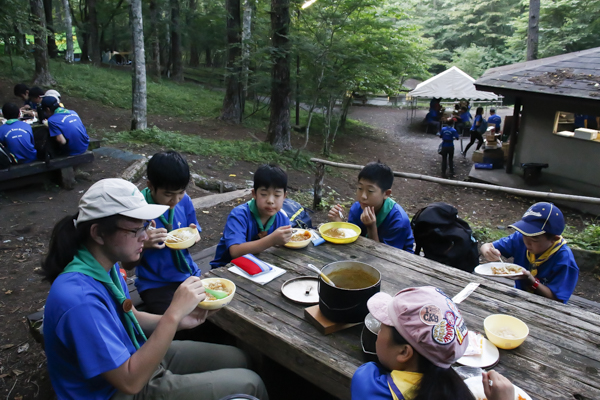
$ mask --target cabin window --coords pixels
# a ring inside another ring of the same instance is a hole
[[[553,133],[560,136],[565,137],[586,140],[590,140],[600,142],[600,116],[595,116],[582,114],[578,114],[571,112],[558,111],[556,114],[554,124]]]

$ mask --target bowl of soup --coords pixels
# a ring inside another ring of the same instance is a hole
[[[199,231],[195,228],[185,227],[179,229],[173,230],[169,232],[166,240],[165,241],[165,245],[170,248],[177,250],[187,249],[192,246],[196,243],[196,239],[199,238]]]
[[[524,322],[517,318],[509,315],[501,314],[494,314],[487,317],[484,321],[484,329],[488,340],[498,347],[506,350],[513,349],[521,345],[525,340],[529,333],[528,327]]]
[[[367,302],[370,297],[380,291],[381,281],[381,273],[371,265],[357,261],[338,261],[326,265],[322,268],[322,272],[336,285],[334,286],[326,282],[320,276],[318,285],[319,297],[319,306],[321,313],[331,321],[349,323],[362,322],[368,313]]]
[[[287,242],[284,246],[289,248],[298,249],[304,248],[308,246],[312,239],[312,235],[310,231],[303,229],[294,229],[292,236],[289,242]]]
[[[198,304],[198,307],[208,310],[215,310],[224,307],[229,304],[232,300],[235,294],[236,286],[233,282],[227,279],[221,278],[206,278],[202,280],[202,284],[209,289],[223,291],[228,293],[228,296],[222,299],[217,299],[207,293],[206,294],[206,299]]]
[[[354,224],[346,222],[330,222],[320,226],[319,231],[324,240],[337,244],[346,244],[351,243],[357,240],[361,233],[360,227]]]

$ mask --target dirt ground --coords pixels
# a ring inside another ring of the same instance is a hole
[[[37,275],[41,258],[46,251],[52,226],[61,218],[75,214],[79,197],[91,184],[102,178],[119,176],[129,163],[110,157],[97,157],[92,164],[82,166],[77,173],[78,185],[71,191],[62,190],[50,177],[44,177],[38,184],[0,192],[0,315],[0,394],[9,399],[31,398],[42,399],[53,398],[45,366],[45,356],[41,347],[29,334],[25,316],[42,308],[50,286]],[[371,107],[354,107],[351,117],[380,128],[376,130],[365,127],[358,134],[338,136],[334,148],[335,154],[344,155],[344,162],[362,164],[378,159],[390,165],[394,170],[440,176],[440,158],[436,151],[440,140],[433,135],[425,135],[418,124],[410,125],[403,110]],[[392,194],[410,215],[432,202],[444,201],[457,206],[460,216],[474,222],[484,222],[493,227],[504,226],[519,219],[524,211],[535,200],[481,191],[455,188],[412,180],[396,179]],[[263,140],[265,132],[254,132],[246,128],[222,123],[215,119],[193,122],[162,116],[152,116],[149,122],[161,128],[209,138],[232,139],[248,138],[253,135]],[[129,128],[130,111],[112,108],[64,94],[62,99],[67,108],[76,110],[90,130],[124,130]],[[250,180],[257,165],[244,162],[233,162],[216,155],[208,158],[186,155],[193,172],[236,182]],[[217,243],[229,211],[243,200],[235,200],[197,213],[203,231],[202,240],[197,246],[208,247]],[[351,202],[354,194],[356,171],[332,170],[326,174],[325,182],[330,202]],[[313,171],[288,170],[290,194],[310,208],[312,196]],[[597,279],[592,276],[582,277],[575,293],[591,299],[599,300]],[[466,179],[472,162],[459,156],[457,150],[455,179]],[[157,146],[136,146],[118,145],[121,149],[148,156],[160,150]],[[12,94],[13,83],[0,79],[0,101],[16,101]],[[584,220],[590,219],[573,210],[564,210],[568,225],[581,227]],[[188,192],[192,198],[207,195],[205,191],[190,186]],[[325,211],[316,211],[312,221],[319,223],[325,221]],[[304,139],[301,134],[293,133],[293,145],[301,145]],[[317,154],[321,146],[318,141],[308,147]],[[145,184],[143,179],[137,182],[141,189]]]

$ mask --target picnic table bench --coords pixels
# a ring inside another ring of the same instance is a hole
[[[287,280],[298,276],[315,275],[303,266],[310,263],[320,266],[330,262],[349,259],[365,262],[378,268],[382,274],[382,291],[392,294],[407,287],[432,285],[439,288],[452,297],[470,282],[480,283],[480,287],[465,300],[459,306],[470,330],[483,332],[483,321],[488,315],[500,313],[516,316],[527,324],[530,330],[529,338],[515,350],[500,350],[500,361],[494,368],[522,388],[534,399],[600,399],[600,316],[592,312],[537,296],[479,276],[461,271],[432,261],[361,237],[352,245],[335,245],[327,243],[317,247],[309,246],[301,251],[284,248],[272,248],[258,255],[261,259],[285,269],[287,273],[262,287],[223,268],[208,271],[208,275],[230,279],[237,285],[236,296],[229,305],[210,317],[212,322],[241,341],[340,399],[350,399],[350,382],[355,369],[365,362],[360,343],[361,325],[324,336],[304,319],[304,307],[286,299],[280,293],[281,285]]]

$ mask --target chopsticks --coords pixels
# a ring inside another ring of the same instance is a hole
[[[172,233],[167,233],[167,241],[172,242],[182,242],[186,240],[174,235],[170,234]],[[150,226],[149,225],[148,230],[152,230],[157,229],[154,227]]]

